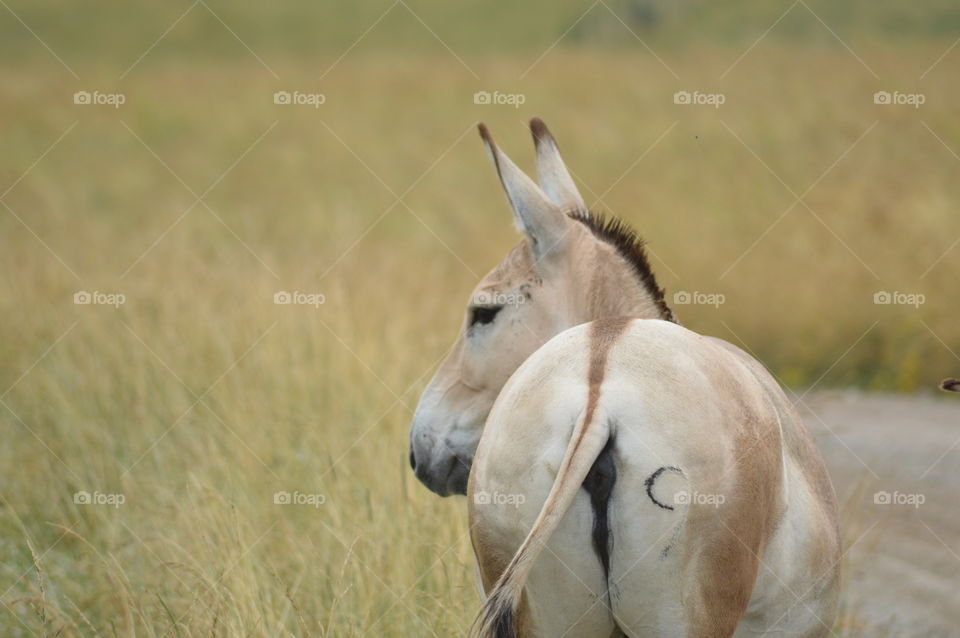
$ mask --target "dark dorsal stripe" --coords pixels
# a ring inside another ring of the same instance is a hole
[[[672,322],[677,322],[665,299],[665,290],[659,287],[644,248],[644,240],[629,226],[621,220],[614,217],[605,217],[594,212],[581,210],[568,214],[571,218],[585,225],[599,239],[613,246],[621,256],[626,260],[640,280],[645,289],[650,295],[660,313],[660,318]]]

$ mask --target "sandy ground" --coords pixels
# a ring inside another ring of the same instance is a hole
[[[859,636],[960,636],[960,430],[960,395],[887,396],[852,393],[818,393],[804,398],[800,408],[824,455],[841,504],[842,528],[846,550],[844,569],[846,611],[863,623]],[[891,494],[885,505],[883,492]]]

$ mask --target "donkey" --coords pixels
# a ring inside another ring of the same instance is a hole
[[[956,392],[960,392],[960,379],[949,378],[942,381],[940,388],[945,391]]]
[[[536,118],[531,123],[537,154],[538,187],[499,149],[483,124],[479,129],[524,240],[474,289],[460,336],[420,399],[411,428],[411,463],[418,478],[439,495],[467,493],[471,536],[480,583],[487,598],[474,626],[477,635],[494,637],[659,636],[724,637],[770,634],[811,637],[828,634],[838,606],[840,548],[836,499],[822,460],[801,419],[764,367],[733,345],[680,328],[665,301],[637,235],[623,223],[588,211],[545,124]]]

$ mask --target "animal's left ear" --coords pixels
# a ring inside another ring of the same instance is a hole
[[[540,186],[549,199],[566,212],[586,211],[586,205],[561,157],[556,141],[543,121],[539,118],[533,118],[530,123],[530,128],[533,136],[537,154],[537,169]]]
[[[478,128],[487,151],[492,160],[513,212],[518,227],[527,237],[535,257],[539,260],[549,253],[558,252],[562,247],[572,225],[576,223],[567,217],[563,210],[552,202],[537,185],[502,152],[493,140],[486,126],[480,122]]]
[[[960,392],[960,379],[956,379],[948,378],[943,381],[940,386],[942,390],[947,391],[956,392]]]

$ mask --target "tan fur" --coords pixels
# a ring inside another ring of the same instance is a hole
[[[747,607],[756,581],[766,541],[783,512],[784,506],[780,500],[782,475],[780,454],[781,444],[775,414],[768,405],[746,402],[752,395],[727,369],[718,367],[713,370],[714,384],[733,400],[730,422],[739,424],[741,429],[730,432],[733,448],[736,495],[720,510],[723,514],[699,520],[691,518],[689,537],[692,542],[702,546],[703,566],[699,579],[700,600],[696,606],[690,637],[707,638],[731,636]]]

